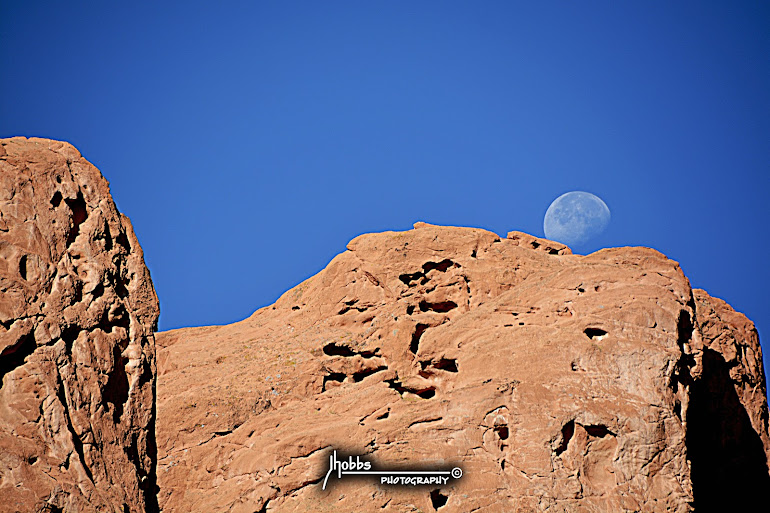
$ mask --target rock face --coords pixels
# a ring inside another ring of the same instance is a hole
[[[295,511],[375,512],[566,511],[676,511],[741,510],[768,490],[768,414],[760,345],[752,323],[721,301],[691,287],[677,263],[646,247],[606,249],[587,256],[572,255],[565,246],[513,231],[506,240],[484,230],[430,226],[419,222],[412,231],[360,235],[322,271],[245,320],[228,326],[184,329],[158,334],[158,499],[163,512],[212,511],[246,512]],[[442,487],[395,487],[370,479],[330,479],[328,489],[321,491],[331,449],[363,455],[377,467],[462,467],[464,475]]]
[[[158,318],[158,301],[129,219],[119,213],[111,198],[107,180],[68,143],[27,138],[0,139],[0,405],[0,511],[133,512],[157,510],[155,485],[154,396],[155,366],[153,330]]]
[[[741,511],[762,503],[770,486],[768,412],[761,350],[754,325],[724,302],[690,286],[677,263],[647,248],[615,248],[580,257],[563,245],[514,231],[505,240],[485,230],[416,224],[413,231],[360,235],[327,268],[242,322],[227,326],[184,329],[158,334],[158,426],[155,421],[155,339],[159,304],[130,222],[116,210],[103,176],[69,144],[40,139],[13,138],[0,141],[0,512],[174,512],[373,511],[384,512]],[[366,458],[378,468],[462,468],[463,476],[440,486],[398,487],[374,479],[330,478],[328,489],[322,489],[332,449]]]

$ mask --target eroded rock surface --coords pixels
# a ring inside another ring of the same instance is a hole
[[[326,268],[243,321],[227,326],[184,329],[158,334],[159,500],[163,512],[379,511],[507,511],[707,511],[721,492],[736,509],[767,488],[768,420],[761,352],[753,325],[721,301],[691,289],[678,264],[652,249],[611,248],[586,256],[571,255],[565,246],[513,231],[507,240],[480,229],[440,227],[418,223],[414,230],[363,235],[352,241]],[[371,481],[331,480],[329,490],[320,491],[331,448],[367,455],[377,466],[417,464],[464,468],[464,477],[441,488],[398,488]],[[732,488],[714,488],[723,477]]]
[[[153,330],[158,318],[158,303],[141,250],[128,219],[117,211],[103,175],[69,144],[43,139],[16,138],[0,140],[0,403],[0,511],[135,512],[157,510],[155,491],[154,391],[155,365]]]

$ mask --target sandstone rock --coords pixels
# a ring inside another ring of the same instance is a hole
[[[706,511],[727,496],[735,511],[768,488],[768,416],[760,346],[751,323],[722,302],[691,288],[677,263],[648,248],[615,248],[579,257],[560,244],[512,231],[507,240],[485,230],[417,224],[414,230],[363,235],[353,240],[326,268],[243,321],[227,326],[184,329],[158,334],[158,385],[159,503],[164,512],[211,511],[249,512],[294,511],[430,511],[453,512],[486,511]],[[442,487],[400,488],[366,480],[331,480],[329,489],[320,491],[332,448],[366,456],[378,466],[462,466],[464,476]]]
[[[158,303],[142,253],[129,220],[118,212],[111,198],[107,180],[69,144],[43,139],[17,137],[0,141],[0,405],[0,511],[137,512],[157,509],[155,490],[154,392],[155,366],[153,330],[158,318]]]

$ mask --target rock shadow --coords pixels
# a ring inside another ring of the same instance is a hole
[[[729,372],[729,367],[721,353],[707,348],[703,352],[703,378],[692,383],[687,415],[686,447],[691,464],[691,477],[693,486],[694,510],[698,512],[717,511],[750,511],[759,504],[766,503],[770,482],[766,457],[760,435],[753,429],[748,413],[740,401]]]

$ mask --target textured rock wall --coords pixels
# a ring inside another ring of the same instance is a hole
[[[719,300],[692,289],[677,263],[647,248],[611,248],[586,256],[571,255],[565,246],[513,231],[506,240],[484,230],[430,226],[419,222],[413,231],[362,235],[323,270],[242,322],[227,326],[185,329],[158,334],[159,502],[164,511],[335,511],[422,512],[515,511],[707,511],[727,501],[737,511],[768,489],[768,425],[760,345],[750,322]],[[365,481],[333,481],[328,491],[319,490],[331,447],[366,455],[379,465],[427,464],[464,467],[463,479],[441,488],[396,488]]]
[[[155,483],[154,398],[155,364],[153,331],[158,317],[158,303],[142,253],[129,220],[118,212],[102,174],[67,143],[19,137],[0,141],[0,405],[0,511],[96,511],[135,512],[156,510]]]
[[[227,326],[183,329],[158,335],[158,451],[155,444],[155,329],[159,305],[130,222],[116,210],[103,176],[70,145],[45,139],[0,139],[0,512],[9,511],[221,511],[239,512],[302,511],[516,511],[741,511],[767,499],[770,442],[762,350],[753,324],[722,301],[692,288],[677,263],[648,248],[614,248],[586,256],[572,255],[568,247],[517,231],[503,239],[485,230],[416,225],[414,230],[362,235],[322,271],[244,321]],[[399,466],[417,463],[464,468],[464,478],[442,487],[400,489],[366,481],[332,481],[328,491],[320,490],[331,448],[364,454],[379,465]]]

